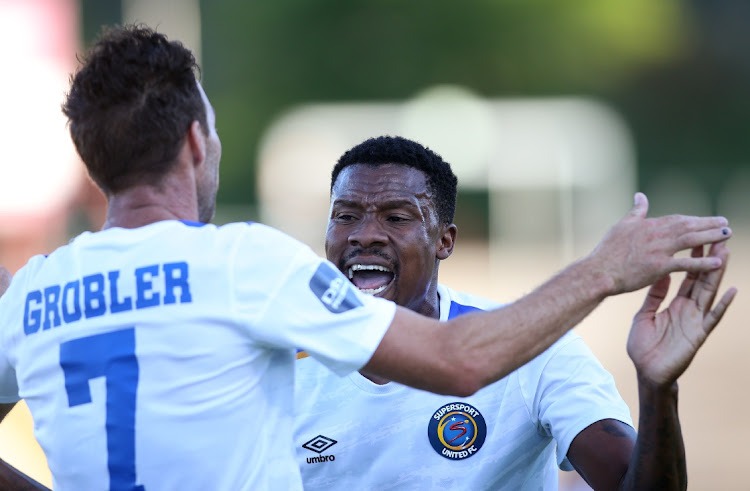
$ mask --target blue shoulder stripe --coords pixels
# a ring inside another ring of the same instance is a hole
[[[189,220],[178,220],[182,223],[188,226],[195,227],[201,227],[208,224]],[[257,222],[251,221],[247,221],[243,223],[245,223],[249,225],[256,223]]]
[[[464,314],[477,311],[481,311],[484,310],[473,306],[469,306],[460,304],[452,300],[450,307],[448,318],[449,320]]]
[[[188,226],[193,227],[201,227],[207,224],[199,222],[188,220],[178,220],[182,223]]]

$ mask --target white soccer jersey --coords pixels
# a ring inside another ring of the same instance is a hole
[[[305,490],[398,490],[431,489],[470,490],[554,490],[558,484],[557,464],[565,470],[573,470],[566,457],[571,442],[580,431],[596,421],[611,418],[632,425],[629,409],[618,393],[611,375],[604,369],[577,334],[570,332],[539,356],[501,380],[466,398],[437,395],[393,383],[378,386],[356,372],[344,377],[331,376],[319,363],[309,358],[297,360],[295,402],[295,444]],[[439,285],[440,317],[443,321],[472,310],[494,308],[498,304]]]
[[[302,489],[292,441],[294,350],[299,346],[342,375],[362,367],[370,358],[394,316],[395,304],[362,296],[332,265],[292,238],[264,225],[240,223],[221,227],[166,220],[134,230],[115,228],[95,233],[85,233],[47,257],[36,256],[15,277],[10,288],[0,301],[0,403],[25,399],[34,418],[35,434],[46,454],[56,490],[229,490]]]

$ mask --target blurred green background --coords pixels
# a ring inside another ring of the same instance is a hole
[[[750,139],[745,136],[750,122],[750,43],[746,42],[750,15],[750,3],[724,0],[647,1],[639,0],[561,2],[550,0],[499,1],[389,0],[289,0],[274,2],[214,0],[200,2],[203,83],[218,115],[217,125],[223,144],[222,181],[218,205],[245,205],[252,211],[257,203],[256,164],[261,134],[283,112],[297,103],[339,101],[401,101],[434,84],[460,84],[487,98],[590,95],[612,106],[625,118],[635,140],[639,188],[647,192],[688,175],[708,199],[680,202],[680,213],[716,213],[718,196],[746,165]],[[122,21],[122,0],[81,0],[83,45],[88,45],[103,25]],[[672,213],[676,204],[654,202],[653,213]]]
[[[406,103],[435,86],[458,85],[487,100],[583,98],[603,102],[623,118],[634,146],[637,187],[649,195],[651,216],[670,213],[725,214],[733,224],[732,263],[724,283],[749,288],[745,273],[750,267],[750,196],[745,190],[750,184],[750,139],[745,136],[750,124],[750,2],[723,0],[628,0],[559,2],[550,0],[429,0],[286,0],[265,2],[248,0],[0,0],[0,32],[6,69],[0,98],[7,117],[0,120],[4,141],[3,178],[6,209],[0,208],[0,263],[15,271],[33,254],[50,251],[84,229],[98,229],[104,221],[105,202],[90,186],[80,186],[46,207],[22,214],[7,191],[17,187],[32,205],[62,186],[52,169],[69,159],[53,145],[64,126],[59,112],[57,79],[42,85],[51,53],[56,54],[54,68],[68,70],[73,65],[71,31],[78,29],[81,51],[95,39],[102,26],[124,22],[136,4],[142,9],[162,8],[163,21],[148,24],[173,37],[168,20],[198,26],[199,38],[183,40],[200,55],[203,85],[216,111],[223,151],[217,221],[260,220],[259,153],[270,128],[302,105],[321,103]],[[746,460],[749,431],[736,423],[737,409],[748,405],[746,356],[750,333],[745,327],[750,304],[739,299],[680,382],[681,413],[692,485],[696,489],[747,490]],[[551,246],[521,226],[522,244],[502,236],[498,252],[488,245],[491,200],[487,190],[460,188],[456,220],[461,229],[460,247],[441,268],[441,281],[458,289],[505,301],[531,289],[573,258],[562,239]],[[609,300],[577,328],[614,377],[635,418],[638,408],[634,370],[624,351],[628,322],[643,300],[640,292]],[[22,404],[0,428],[0,456],[47,484],[52,480],[42,453],[31,434],[32,421]],[[560,192],[532,188],[512,191],[497,203],[518,220],[561,229]],[[275,181],[292,214],[307,221],[318,212],[300,204],[300,185],[316,190],[328,206],[324,186],[308,177],[321,171],[304,160],[316,150],[300,143],[293,167]],[[630,205],[605,188],[609,202],[590,205],[610,224],[615,220],[603,211],[614,209],[618,218]],[[33,10],[41,20],[34,32],[21,21]],[[523,162],[507,160],[489,164],[522,168]],[[444,138],[432,147],[439,153],[451,146]],[[314,145],[325,129],[306,134]],[[591,247],[593,239],[576,239],[575,245]],[[564,485],[560,489],[584,489],[578,481]],[[82,182],[80,165],[69,181]],[[534,213],[529,204],[542,201],[542,207]],[[589,222],[592,214],[583,214],[575,220]],[[530,147],[547,144],[532,137]],[[58,38],[48,35],[59,24]],[[36,172],[36,161],[48,167]]]

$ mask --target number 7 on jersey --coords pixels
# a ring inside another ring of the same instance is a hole
[[[139,368],[135,352],[135,330],[133,327],[76,339],[65,342],[60,345],[60,364],[64,374],[69,407],[92,403],[89,380],[99,377],[106,377],[106,430],[108,457],[108,467],[110,478],[110,491],[145,491],[143,486],[136,484],[135,459],[135,415]]]

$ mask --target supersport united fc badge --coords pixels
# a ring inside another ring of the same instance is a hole
[[[446,458],[453,460],[462,460],[475,454],[483,446],[486,436],[486,423],[480,412],[474,407],[465,403],[456,402],[442,406],[432,415],[428,427],[428,438],[436,452]]]

